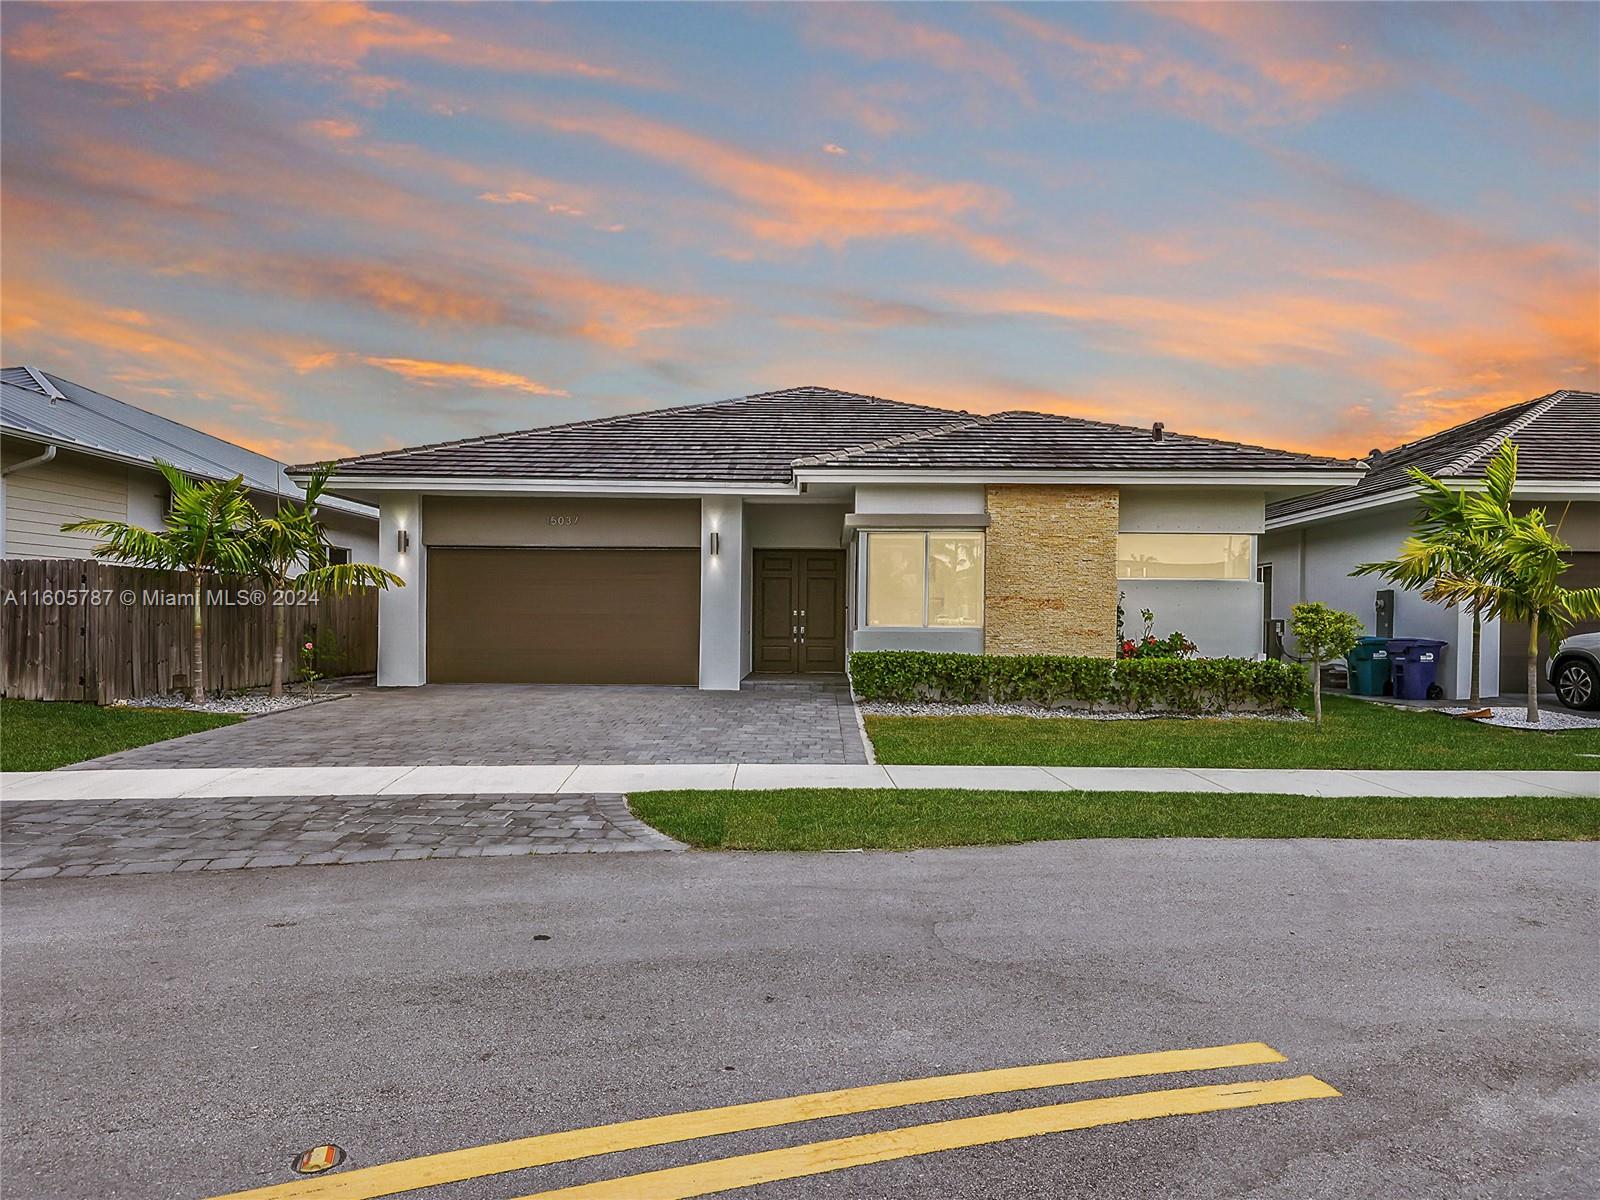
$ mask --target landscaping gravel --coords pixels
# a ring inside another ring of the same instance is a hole
[[[303,707],[329,697],[325,692],[312,695],[301,692],[294,692],[275,698],[265,693],[250,693],[210,696],[202,703],[195,703],[182,693],[148,695],[134,699],[114,701],[112,707],[160,708],[226,714],[256,715],[283,711]]]
[[[1492,715],[1485,718],[1477,718],[1475,723],[1533,731],[1552,731],[1600,728],[1600,717],[1590,717],[1571,712],[1554,710],[1541,710],[1541,720],[1536,724],[1531,724],[1527,721],[1525,707],[1494,707],[1489,710]],[[1448,708],[1438,710],[1453,716],[1459,716],[1470,711],[1480,711],[1467,708]]]
[[[865,716],[947,717],[952,716],[1015,716],[1106,721],[1166,719],[1221,718],[1287,722],[1302,722],[1309,720],[1304,714],[1251,711],[1220,711],[1201,713],[1166,711],[1125,712],[1046,707],[1022,704],[985,702],[968,704],[928,703],[893,703],[879,702],[861,702],[858,707]]]

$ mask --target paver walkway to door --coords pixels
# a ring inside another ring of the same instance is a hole
[[[868,760],[848,688],[841,677],[835,680],[749,682],[738,692],[701,691],[691,687],[519,685],[440,685],[411,688],[357,688],[346,698],[114,754],[66,769],[327,766],[731,763],[863,764]]]

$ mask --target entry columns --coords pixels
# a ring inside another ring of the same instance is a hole
[[[425,612],[426,558],[421,519],[421,496],[416,493],[385,493],[380,503],[378,546],[379,565],[403,577],[406,586],[379,591],[377,684],[381,686],[417,686],[426,682]]]
[[[701,502],[701,566],[699,686],[702,690],[738,690],[744,674],[744,614],[747,606],[744,592],[745,560],[742,497],[705,496]]]

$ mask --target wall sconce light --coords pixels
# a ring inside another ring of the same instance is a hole
[[[408,552],[410,545],[410,539],[408,530],[400,529],[397,533],[397,545],[398,553],[403,554]]]
[[[714,530],[710,533],[709,550],[710,555],[714,557],[718,556],[720,552],[720,533]]]

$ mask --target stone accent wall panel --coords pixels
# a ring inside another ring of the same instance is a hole
[[[1110,657],[1115,653],[1115,613],[1117,600],[1116,543],[1119,520],[1119,491],[1115,486],[991,485],[985,489],[990,522],[986,543],[985,652],[989,654],[1055,654]]]

